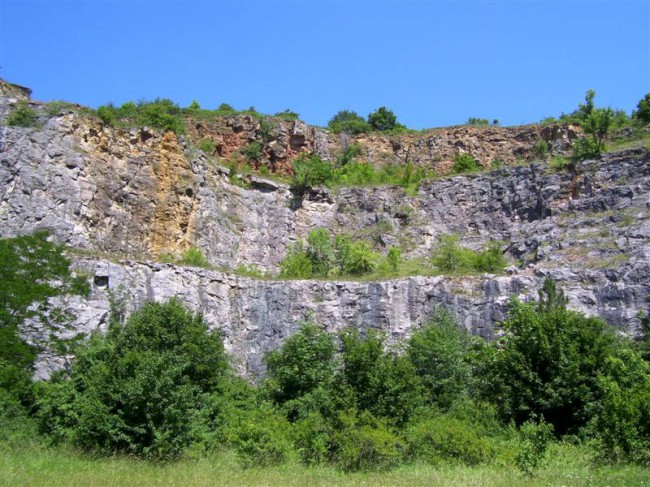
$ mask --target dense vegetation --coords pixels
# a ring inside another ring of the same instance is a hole
[[[327,229],[319,228],[310,231],[305,242],[299,239],[290,249],[281,263],[280,277],[301,279],[369,276],[376,279],[418,274],[466,275],[476,273],[500,274],[507,265],[500,241],[489,241],[479,252],[462,246],[458,235],[441,234],[428,262],[420,259],[413,262],[403,259],[400,246],[391,245],[383,255],[373,249],[372,243],[362,238],[354,238],[345,233],[332,236]],[[392,228],[387,221],[377,225],[376,232]]]
[[[437,465],[450,462],[467,465],[511,464],[530,477],[544,464],[546,452],[558,440],[582,445],[600,462],[622,461],[648,465],[650,461],[650,365],[636,349],[645,349],[647,338],[636,346],[615,335],[603,321],[568,310],[562,292],[548,279],[537,302],[512,302],[499,339],[489,343],[468,335],[443,308],[436,311],[428,323],[403,342],[389,344],[381,331],[346,328],[334,334],[308,319],[276,350],[266,354],[267,379],[255,386],[234,375],[218,332],[211,332],[202,317],[185,309],[180,302],[147,303],[124,320],[124,303],[114,296],[108,334],[96,334],[76,348],[72,367],[46,382],[23,381],[19,389],[6,380],[14,366],[29,374],[34,353],[22,354],[26,344],[16,337],[16,326],[35,308],[25,304],[73,290],[61,284],[74,282],[57,246],[48,247],[46,236],[40,235],[4,240],[0,249],[8,279],[4,282],[3,334],[14,338],[3,343],[0,433],[6,442],[35,437],[34,427],[58,449],[67,445],[100,455],[125,453],[159,460],[232,451],[244,466],[264,466],[298,461],[308,465],[328,464],[345,471],[389,469],[404,464]],[[317,268],[332,258],[329,235],[322,232],[312,238],[310,251]],[[19,302],[12,301],[16,288],[23,291]],[[23,358],[22,362],[5,360],[13,354]],[[34,278],[22,283],[26,271]],[[34,280],[42,287],[31,289]]]

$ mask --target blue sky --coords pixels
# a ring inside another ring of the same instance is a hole
[[[499,120],[505,125],[528,123],[575,109],[588,89],[596,89],[596,104],[631,111],[650,88],[650,0],[638,1],[332,1],[60,1],[0,0],[0,77],[33,88],[33,98],[46,101],[61,99],[95,107],[104,103],[167,97],[186,107],[194,98],[205,108],[214,108],[224,101],[241,110],[251,106],[267,114],[290,108],[311,124],[324,125],[339,109],[351,109],[364,116],[380,106],[390,107],[404,124],[415,129],[464,123],[470,116]]]

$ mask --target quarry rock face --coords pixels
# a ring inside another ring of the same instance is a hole
[[[547,163],[509,166],[518,143],[524,156],[541,136],[559,154],[578,133],[569,127],[537,127],[497,128],[457,127],[401,136],[358,136],[367,158],[377,163],[412,162],[442,168],[455,149],[484,154],[483,159],[502,158],[506,166],[492,172],[435,179],[422,184],[415,195],[397,187],[314,189],[299,198],[285,184],[260,177],[234,178],[219,159],[193,148],[192,140],[217,137],[211,121],[189,129],[188,138],[147,128],[117,129],[64,108],[53,115],[37,104],[39,127],[0,127],[0,237],[9,237],[47,228],[58,242],[70,245],[75,268],[89,277],[93,285],[89,299],[69,298],[63,304],[77,314],[76,329],[87,332],[107,325],[110,293],[122,295],[130,310],[146,300],[161,300],[176,296],[193,309],[203,312],[211,327],[221,330],[241,372],[255,377],[264,372],[263,355],[296,330],[300,320],[312,317],[332,331],[348,326],[385,330],[394,342],[423,324],[438,305],[449,309],[464,328],[487,338],[494,337],[512,296],[534,299],[546,276],[553,277],[566,292],[571,308],[602,317],[625,333],[633,334],[639,325],[638,313],[647,309],[646,297],[650,294],[650,152],[641,147],[552,170]],[[498,240],[509,263],[504,275],[418,276],[375,282],[292,280],[273,279],[290,246],[316,227],[365,239],[384,254],[391,245],[400,245],[404,259],[429,259],[442,234],[458,234],[464,246],[477,250],[489,241]],[[253,117],[224,118],[215,152],[224,157],[248,143],[259,141],[270,160],[274,157],[280,173],[295,154],[310,151],[332,159],[340,148],[337,136],[299,122],[283,122],[281,129],[264,127]],[[201,251],[213,268],[204,269],[159,263],[176,258],[193,246]],[[61,358],[43,356],[38,373],[42,376],[62,364]],[[0,99],[0,118],[4,118],[19,98],[6,92]],[[270,275],[266,278],[243,277],[232,272],[239,267]]]

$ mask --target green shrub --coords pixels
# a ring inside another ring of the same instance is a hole
[[[467,124],[469,125],[476,126],[489,126],[490,123],[488,119],[470,117],[468,120]],[[498,125],[498,122],[494,125]]]
[[[433,253],[432,263],[440,272],[447,273],[454,273],[465,272],[472,269],[475,258],[475,253],[468,249],[463,248],[460,244],[460,238],[458,235],[444,234],[439,236],[439,242]]]
[[[341,413],[340,419],[341,425],[333,435],[333,443],[335,462],[345,471],[361,471],[384,470],[392,468],[400,464],[402,457],[403,444],[400,438],[391,431],[384,423],[376,420],[367,414],[363,414],[358,418],[354,412]]]
[[[381,131],[383,132],[392,130],[401,126],[397,123],[397,118],[393,112],[385,107],[382,106],[375,111],[368,115],[368,124],[375,130]]]
[[[547,448],[553,439],[553,427],[542,419],[538,422],[528,420],[520,427],[519,441],[515,457],[515,462],[520,471],[527,477],[532,477],[537,469],[545,464]]]
[[[279,112],[274,115],[273,116],[282,120],[288,121],[290,122],[295,121],[299,119],[299,114],[289,109],[287,109],[282,112]]]
[[[476,160],[468,154],[458,154],[454,159],[453,166],[452,164],[451,172],[455,174],[474,172],[476,172],[480,170]]]
[[[646,124],[650,123],[650,93],[648,93],[638,102],[637,106],[637,110],[634,112],[633,117],[643,123]]]
[[[244,411],[239,414],[239,420],[230,426],[226,434],[228,444],[233,447],[245,467],[262,467],[280,464],[290,459],[293,454],[293,450],[290,438],[290,426],[284,417],[272,409],[259,406],[249,411]]]
[[[338,266],[341,273],[347,275],[361,275],[372,272],[378,267],[379,255],[373,251],[367,243],[363,241],[351,241],[347,235],[337,235],[335,244]]]
[[[446,461],[454,461],[473,466],[490,461],[495,456],[495,450],[491,442],[486,438],[481,436],[470,424],[449,416],[442,415],[427,419],[422,419],[409,424],[405,430],[404,435],[409,459],[423,461],[433,465]]]
[[[329,231],[324,228],[319,228],[310,231],[307,238],[307,242],[306,253],[312,264],[313,276],[324,277],[329,275],[334,266],[334,249]]]
[[[425,327],[421,330],[415,331],[407,343],[406,354],[414,366],[417,373],[426,392],[429,403],[443,409],[449,409],[456,401],[468,396],[472,374],[472,368],[469,357],[472,341],[467,331],[459,326],[453,316],[446,310],[438,308],[434,312]]]
[[[386,259],[389,265],[392,272],[397,273],[399,269],[402,260],[401,251],[400,247],[391,245],[387,254]]]
[[[570,167],[570,161],[564,157],[557,155],[552,157],[549,164],[550,167],[553,171],[558,172],[566,170]],[[574,155],[575,157],[576,146],[579,142],[577,140],[575,145],[574,143]],[[589,140],[587,139],[579,139],[582,140]]]
[[[366,337],[362,338],[358,330],[353,328],[349,328],[340,333],[342,348],[341,354],[342,366],[338,372],[337,382],[346,385],[352,393],[358,410],[368,412],[378,418],[382,418],[391,424],[398,425],[405,424],[424,402],[422,385],[413,365],[408,358],[392,351],[386,351],[384,347],[385,338],[374,330],[369,330]]]
[[[336,113],[328,123],[328,127],[335,133],[346,133],[352,135],[369,132],[372,129],[368,123],[360,116],[356,112],[348,110],[342,110]]]
[[[263,157],[262,146],[259,142],[253,142],[248,145],[240,149],[240,152],[249,163],[256,165],[261,162]]]
[[[589,422],[601,395],[599,380],[608,357],[613,355],[618,346],[614,335],[606,323],[598,318],[586,316],[566,308],[566,299],[551,280],[547,278],[537,303],[523,303],[516,300],[511,301],[507,320],[502,325],[506,334],[485,349],[480,372],[484,397],[493,401],[505,422],[512,421],[519,425],[529,420],[542,417],[553,426],[557,435],[574,434]]]
[[[118,112],[116,108],[111,104],[106,105],[99,106],[96,112],[97,115],[103,123],[105,125],[109,126],[113,126],[118,117]]]
[[[36,111],[32,109],[26,101],[22,100],[17,103],[16,108],[8,115],[6,121],[9,126],[31,127],[35,127],[37,123],[37,115]]]
[[[291,185],[291,190],[296,194],[301,196],[310,189],[316,186],[323,185],[329,182],[332,178],[332,166],[327,162],[321,160],[318,156],[314,155],[310,156],[301,155],[292,161],[293,175]]]
[[[313,264],[309,256],[305,250],[302,241],[298,241],[294,245],[290,247],[286,256],[280,264],[280,277],[288,278],[310,279],[313,275]]]
[[[153,102],[141,101],[137,103],[131,102],[127,102],[118,108],[111,103],[101,106],[97,109],[97,114],[106,125],[116,125],[118,122],[126,126],[136,125],[137,126],[147,126],[181,134],[185,132],[185,126],[182,116],[182,111],[175,103],[168,99],[157,98]]]
[[[480,272],[498,273],[502,271],[507,264],[506,260],[501,249],[501,243],[496,241],[488,241],[481,251],[476,254],[473,265],[474,269]]]
[[[433,251],[432,260],[434,267],[443,273],[454,273],[487,272],[496,273],[501,272],[507,263],[505,258],[501,250],[501,243],[496,241],[490,241],[485,244],[482,250],[478,252],[465,248],[460,245],[460,239],[458,235],[444,234],[439,237],[439,243]]]
[[[604,365],[604,371],[600,378],[600,384],[603,394],[592,426],[595,435],[599,440],[598,448],[602,457],[610,461],[630,461],[650,466],[650,365],[631,349],[624,349],[616,356],[609,357]]]
[[[549,143],[545,140],[540,138],[533,144],[532,151],[535,156],[539,158],[544,158],[548,155],[549,151]]]
[[[208,154],[212,154],[216,151],[216,146],[214,142],[210,139],[204,139],[199,142],[198,148],[202,151]]]
[[[307,465],[312,465],[324,463],[329,459],[331,443],[332,430],[329,424],[321,414],[317,412],[312,412],[292,423],[291,428],[291,438],[302,462]]]
[[[199,412],[205,402],[205,394],[213,390],[229,370],[221,336],[217,333],[209,333],[207,325],[199,315],[195,315],[184,309],[178,301],[172,300],[165,303],[148,303],[131,315],[125,325],[112,318],[107,336],[96,335],[78,352],[72,367],[70,381],[56,382],[45,388],[39,401],[41,428],[59,440],[67,440],[84,449],[109,454],[119,451],[155,458],[173,458],[181,454],[197,437],[195,423],[200,417]]]
[[[285,340],[280,349],[268,353],[264,359],[268,367],[267,374],[268,380],[267,385],[274,400],[280,404],[296,399],[309,393],[319,387],[325,387],[331,384],[334,374],[335,363],[334,359],[335,347],[332,335],[328,333],[319,325],[305,320],[299,326],[299,331]]]
[[[209,263],[206,258],[203,254],[197,247],[191,247],[183,253],[180,263],[186,265],[197,267],[201,267],[205,268],[209,267]]]

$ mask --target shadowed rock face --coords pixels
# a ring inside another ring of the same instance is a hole
[[[482,336],[492,337],[497,323],[505,317],[509,296],[534,297],[547,274],[557,280],[567,293],[571,307],[603,318],[627,332],[634,332],[650,288],[650,154],[645,148],[620,152],[555,173],[543,164],[513,167],[487,173],[436,180],[423,184],[413,197],[397,187],[313,190],[297,203],[287,186],[259,178],[250,179],[250,190],[229,183],[227,172],[176,135],[145,129],[112,129],[68,111],[47,117],[43,108],[36,104],[42,124],[39,128],[0,127],[0,236],[8,237],[47,227],[57,240],[94,257],[75,258],[75,265],[93,278],[93,292],[88,300],[71,299],[66,305],[78,314],[77,328],[85,332],[106,325],[109,292],[124,289],[131,308],[144,300],[180,296],[191,308],[202,311],[213,327],[224,329],[227,347],[236,355],[239,371],[256,376],[263,372],[262,357],[296,329],[298,321],[312,313],[332,331],[347,326],[384,329],[394,341],[424,323],[436,305],[448,307],[457,317],[461,325]],[[165,253],[178,254],[196,245],[214,266],[230,270],[242,264],[275,274],[288,246],[317,227],[364,236],[383,252],[391,245],[400,245],[405,258],[427,258],[442,233],[458,233],[463,244],[476,250],[489,240],[500,240],[512,265],[507,276],[441,277],[415,277],[377,282],[255,280],[225,272],[151,263]],[[310,144],[310,128],[292,128],[287,144]],[[16,98],[0,97],[0,117],[5,117]],[[44,375],[60,361],[45,357],[38,374]],[[118,264],[99,256],[104,255],[120,259]]]

